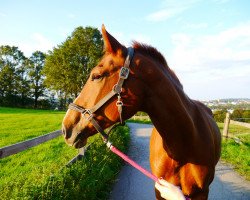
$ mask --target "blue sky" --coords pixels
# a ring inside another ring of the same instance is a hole
[[[91,1],[75,0],[0,0],[0,45],[14,45],[24,52],[26,56],[30,56],[34,51],[39,50],[46,52],[65,40],[77,26],[92,26],[100,29],[102,24],[105,24],[107,30],[123,44],[129,46],[132,40],[135,40],[149,44],[157,48],[165,57],[170,67],[174,70],[184,86],[185,92],[192,98],[202,100],[224,98],[250,98],[250,0],[179,0],[117,1],[113,0],[107,1],[95,0]]]

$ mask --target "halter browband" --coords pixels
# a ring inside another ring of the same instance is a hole
[[[97,111],[100,108],[109,100],[114,96],[117,95],[118,101],[117,99],[116,105],[118,109],[119,114],[121,123],[123,123],[122,120],[122,109],[123,103],[121,99],[120,93],[122,92],[122,87],[125,79],[127,79],[129,75],[129,67],[134,54],[134,48],[130,47],[126,50],[128,50],[128,54],[124,63],[124,66],[120,69],[119,78],[117,84],[115,84],[112,90],[91,108],[89,109],[84,108],[74,103],[70,103],[68,108],[72,110],[74,110],[80,112],[85,120],[89,121],[96,129],[102,136],[105,142],[108,142],[108,136],[93,117],[93,113]]]

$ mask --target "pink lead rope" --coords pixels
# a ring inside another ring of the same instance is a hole
[[[114,153],[120,157],[134,167],[140,171],[148,177],[155,181],[159,183],[158,178],[144,168],[139,165],[134,161],[115,147],[109,142],[106,143],[109,149]]]
[[[136,163],[136,162],[131,159],[126,155],[114,146],[108,141],[107,140],[106,144],[109,149],[114,153],[120,157],[128,163],[137,169],[145,175],[154,181],[160,184],[158,178],[151,173],[147,170],[141,166]],[[185,196],[186,200],[190,200],[187,196],[186,198]]]

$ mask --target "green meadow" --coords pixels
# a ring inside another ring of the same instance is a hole
[[[229,138],[228,139],[224,138],[223,138],[222,142],[222,146],[221,159],[226,162],[231,164],[235,171],[242,175],[248,180],[250,180],[250,129],[248,128],[236,125],[230,125],[229,128],[229,132],[230,136],[235,137],[239,139],[235,141],[235,139]],[[224,123],[218,123],[218,125],[222,133]],[[242,142],[238,143],[239,140]]]
[[[12,144],[36,137],[53,131],[61,128],[62,119],[63,119],[65,112],[54,111],[40,110],[24,109],[10,108],[6,108],[0,107],[0,132],[1,138],[0,143],[0,147],[6,146]]]
[[[70,167],[64,167],[79,151],[65,144],[63,137],[59,137],[14,155],[4,158],[0,160],[0,199],[94,199],[106,199],[109,194],[111,186],[122,165],[122,161],[117,157],[107,150],[98,134],[88,141],[92,144],[90,148],[83,159]],[[0,137],[1,135],[0,147],[12,144],[45,134],[61,128],[61,123],[65,112],[7,108],[0,108]],[[119,127],[111,133],[111,141],[124,151],[128,148],[129,134],[128,127]]]

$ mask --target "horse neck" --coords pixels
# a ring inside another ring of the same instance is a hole
[[[149,115],[155,127],[162,137],[166,145],[170,148],[177,144],[181,146],[185,146],[184,142],[189,142],[195,133],[194,122],[194,116],[195,106],[193,102],[186,96],[179,82],[170,72],[168,68],[160,68],[155,66],[154,72],[157,72],[153,75],[157,78],[152,77],[152,73],[150,79],[148,76],[147,87],[147,97],[145,100],[145,104],[144,109]]]

